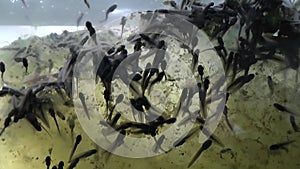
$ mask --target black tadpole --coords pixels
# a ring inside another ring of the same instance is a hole
[[[190,168],[194,162],[198,159],[202,152],[206,150],[212,145],[212,141],[210,140],[208,140],[204,142],[201,147],[194,156],[188,165],[188,168]]]
[[[204,89],[207,91],[209,87],[210,82],[208,78],[207,77],[204,81]]]
[[[55,115],[55,111],[51,108],[49,108],[49,113],[50,115],[54,120],[59,133],[61,135],[60,129]]]
[[[203,83],[204,90],[201,90],[201,86],[199,86],[200,88],[199,95],[201,106],[202,111],[205,118],[207,116],[206,105],[206,99],[207,91],[209,87],[210,82],[208,78],[205,78],[204,82]]]
[[[62,161],[60,161],[58,165],[58,169],[63,169],[64,167],[64,162]]]
[[[2,81],[3,80],[3,76],[5,71],[5,64],[2,62],[0,62],[0,66],[1,76]]]
[[[3,74],[5,71],[5,64],[2,62],[0,62],[0,70]]]
[[[80,159],[78,160],[85,158],[86,158],[97,153],[98,151],[95,149],[91,149],[93,150],[89,150],[87,151],[82,153],[75,157],[75,159]]]
[[[144,44],[140,41],[142,40],[139,40],[135,43],[134,48],[135,53],[136,51],[140,51],[143,45]]]
[[[157,76],[151,83],[148,90],[148,92],[149,94],[151,90],[153,85],[160,82],[161,80],[162,82],[163,77],[165,77],[166,76],[164,71],[160,72]]]
[[[68,165],[68,169],[74,169],[78,163],[79,161],[79,159],[77,158],[73,160],[72,160],[69,166]]]
[[[71,162],[71,160],[77,148],[77,147],[80,143],[82,139],[82,136],[81,135],[77,135],[75,143],[73,148],[70,154],[69,159],[68,161]]]
[[[26,118],[37,131],[42,131],[42,128],[40,124],[37,119],[36,115],[32,113],[28,113],[26,116]]]
[[[51,164],[51,157],[49,156],[48,155],[45,159],[45,164],[46,162],[47,169],[49,169]]]
[[[294,140],[290,140],[292,141],[287,141],[282,143],[274,144],[269,146],[269,149],[272,150],[285,149],[284,145],[285,146],[286,146],[296,141]]]
[[[28,70],[28,60],[25,58],[23,58],[22,61],[24,68],[25,66],[26,72],[27,74]]]
[[[288,112],[287,108],[277,103],[274,103],[273,106],[280,111]]]
[[[106,113],[108,113],[109,102],[110,96],[110,91],[107,89],[105,89],[104,92],[104,98],[106,102]]]
[[[117,123],[121,116],[121,114],[122,113],[118,112],[111,121],[110,125],[112,126],[110,127],[115,127]]]
[[[201,65],[199,65],[198,68],[198,72],[201,78],[201,82],[203,79],[204,71],[204,67]]]
[[[66,119],[63,113],[59,111],[56,112],[57,115],[61,120],[65,120]]]
[[[289,114],[294,116],[298,116],[299,118],[300,115],[290,110],[286,107],[278,103],[274,103],[273,106],[280,111],[285,112]]]
[[[90,10],[90,5],[87,0],[84,0],[84,2],[88,9],[89,8]]]
[[[114,48],[116,47],[113,47],[111,48],[107,51],[108,56],[109,55],[110,55],[114,53],[116,49]]]
[[[194,136],[198,130],[198,128],[196,129],[197,128],[193,128],[187,135],[181,138],[180,138],[173,143],[173,147],[177,147],[183,145],[186,141]]]

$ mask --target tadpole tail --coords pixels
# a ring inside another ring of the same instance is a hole
[[[70,154],[68,161],[70,163],[73,156],[76,150],[78,145],[76,144],[75,144]]]
[[[0,137],[1,137],[5,130],[5,128],[3,128],[0,133]]]
[[[193,157],[189,164],[188,163],[188,168],[190,168],[199,157],[201,154],[203,150],[202,146]]]
[[[76,150],[82,139],[81,135],[78,135],[76,138],[76,140],[73,148],[70,154],[68,161],[70,163],[72,160],[72,158]]]
[[[56,126],[60,136],[61,136],[60,128],[59,127],[56,117],[54,116],[53,118],[55,122]]]

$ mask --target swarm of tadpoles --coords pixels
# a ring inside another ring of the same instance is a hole
[[[80,160],[81,160],[88,157],[93,155],[97,153],[98,151],[96,149],[92,149],[85,152],[79,154],[74,157],[74,153],[75,153],[78,146],[81,142],[82,141],[82,137],[80,134],[76,136],[76,140],[75,141],[74,146],[71,151],[70,154],[68,161],[69,165],[68,165],[67,169],[72,169],[76,167]],[[60,161],[57,166],[55,165],[52,166],[52,169],[64,169],[65,164],[64,161]],[[50,169],[51,163],[52,161],[50,156],[48,156],[45,158],[45,162],[47,169]]]
[[[43,123],[49,127],[49,126],[44,109],[47,106],[52,106],[53,104],[50,98],[44,98],[39,95],[45,88],[50,87],[57,87],[61,90],[61,84],[56,82],[51,82],[47,83],[43,83],[35,86],[33,86],[23,91],[18,91],[18,90],[7,87],[3,87],[1,91],[0,90],[1,96],[10,95],[12,96],[13,108],[8,114],[8,115],[5,120],[4,127],[1,131],[0,136],[4,131],[8,126],[9,126],[11,122],[15,122],[16,123],[20,120],[24,118],[28,120],[33,126],[37,131],[41,131],[43,126],[38,122],[38,118],[39,119],[44,122]]]
[[[282,0],[259,0],[239,2],[235,0],[228,0],[217,5],[213,3],[205,4],[187,0],[182,0],[181,6],[171,1],[170,5],[175,9],[159,9],[148,13],[177,16],[188,21],[206,32],[211,39],[216,40],[217,44],[214,48],[221,59],[225,69],[226,79],[220,79],[212,88],[209,77],[205,77],[205,67],[199,64],[199,51],[189,50],[193,57],[191,67],[192,71],[197,73],[200,78],[197,86],[199,94],[200,108],[194,113],[190,113],[190,117],[179,123],[181,125],[191,120],[195,120],[199,125],[186,136],[174,142],[174,147],[181,146],[199,130],[208,136],[208,140],[204,142],[187,167],[191,167],[201,153],[209,148],[213,142],[224,147],[217,137],[208,132],[203,126],[207,118],[206,104],[213,101],[210,97],[211,92],[219,92],[220,87],[224,85],[226,80],[230,82],[225,93],[219,94],[220,98],[225,95],[226,104],[230,94],[238,90],[255,78],[255,74],[249,73],[250,68],[259,61],[272,60],[283,64],[285,68],[290,68],[297,71],[299,67],[299,47],[298,42],[300,38],[299,29],[299,14],[294,8],[287,6]],[[163,136],[157,141],[155,137],[162,126],[175,123],[176,117],[159,116],[146,96],[156,84],[168,80],[165,70],[167,65],[164,52],[169,45],[163,40],[159,39],[161,35],[138,33],[130,41],[134,46],[134,53],[129,53],[125,45],[106,46],[105,56],[100,61],[96,59],[96,75],[104,85],[103,97],[106,103],[107,123],[99,122],[102,124],[109,125],[120,133],[110,152],[124,143],[127,133],[149,135],[159,144],[164,140]],[[25,119],[30,122],[37,131],[41,131],[44,125],[49,126],[44,109],[47,108],[50,116],[54,119],[59,132],[56,116],[62,117],[61,113],[53,109],[53,101],[41,93],[48,88],[55,91],[64,98],[64,92],[71,100],[73,88],[74,67],[79,58],[82,47],[90,37],[96,47],[99,43],[97,41],[96,32],[91,23],[87,20],[86,25],[89,34],[78,44],[59,44],[69,48],[71,53],[68,60],[56,75],[56,81],[42,83],[20,90],[4,86],[0,92],[0,97],[8,95],[12,96],[13,107],[4,121],[4,126],[0,133],[0,137],[6,128],[13,122],[17,123],[20,119]],[[134,122],[119,122],[121,112],[114,113],[115,106],[123,101],[124,96],[120,94],[112,106],[112,91],[111,86],[115,72],[121,62],[127,62],[123,65],[132,68],[131,73],[124,71],[121,80],[128,85],[133,96],[130,100]],[[152,63],[148,62],[144,71],[137,63],[143,48],[154,48],[159,49]],[[236,25],[238,25],[236,49],[228,50],[223,40],[223,36]],[[181,102],[177,108],[187,110],[192,98],[196,93],[194,89],[184,88],[180,96]],[[71,160],[72,156],[82,137],[78,135],[69,160],[70,164],[69,168],[74,168],[81,158],[95,154],[97,150],[91,150],[80,156]],[[275,102],[274,107],[280,111],[290,113],[290,120],[295,131],[299,131],[296,125],[294,116],[298,115],[282,105]],[[271,145],[269,150],[276,150],[295,141],[286,141],[288,142]],[[78,93],[86,114],[90,118],[88,110],[85,104],[85,97],[83,93]],[[223,112],[229,128],[234,132],[228,118],[227,104]],[[22,61],[24,67],[28,70],[28,60],[14,57],[16,61]],[[5,64],[0,61],[0,69],[2,81],[5,71]],[[268,76],[268,82],[270,89],[274,90],[271,76]],[[69,126],[74,129],[74,121],[70,120]],[[49,156],[46,160],[47,167],[50,167]],[[58,166],[63,169],[63,162]],[[130,77],[131,81],[125,78]],[[122,26],[126,25],[125,21]]]

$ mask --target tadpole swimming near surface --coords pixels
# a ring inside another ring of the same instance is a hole
[[[159,149],[163,151],[164,152],[166,152],[161,146],[165,138],[165,135],[163,135],[160,137],[159,138],[157,141],[155,137],[153,137],[155,141],[155,143],[153,151],[155,153],[157,153]]]
[[[86,104],[86,100],[84,94],[81,92],[80,91],[78,95],[83,107],[85,113],[89,120],[90,120],[90,117],[88,109]]]
[[[85,25],[86,27],[89,32],[89,34],[92,39],[97,46],[96,32],[96,31],[91,22],[90,21],[86,21]]]
[[[121,39],[123,37],[124,29],[127,19],[124,15],[121,19],[120,25],[122,26],[121,31]]]
[[[84,0],[84,2],[88,9],[89,8],[90,10],[90,5],[87,0]]]
[[[114,4],[108,8],[105,13],[105,17],[104,21],[106,21],[108,19],[108,15],[112,12],[117,8],[117,4]]]
[[[84,15],[83,11],[82,13],[81,11],[80,14],[78,18],[77,17],[77,21],[76,24],[78,28],[80,25],[80,23]]]
[[[25,8],[28,8],[28,6],[26,2],[24,1],[26,0],[21,0],[21,1]]]
[[[126,136],[126,132],[125,130],[121,130],[117,136],[116,140],[112,143],[112,145],[108,148],[107,153],[108,153],[106,157],[105,156],[105,161],[107,162],[111,154],[112,153],[119,147],[123,144],[124,144],[124,139]]]

